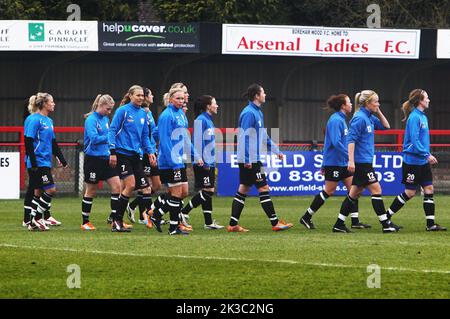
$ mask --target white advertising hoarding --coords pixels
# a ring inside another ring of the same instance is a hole
[[[23,51],[98,51],[98,38],[97,21],[48,21],[44,20],[40,21],[22,20],[0,20],[0,50]]]
[[[436,54],[438,59],[450,59],[450,29],[439,29],[437,32],[437,50]]]
[[[222,38],[222,54],[231,54],[270,55],[301,56],[341,57],[418,59],[420,47],[420,30],[369,29],[292,26],[246,25],[224,24]]]
[[[20,193],[20,152],[0,152],[0,174],[2,182],[0,185],[0,199],[19,199]]]

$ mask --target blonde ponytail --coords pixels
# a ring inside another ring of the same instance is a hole
[[[51,96],[50,94],[46,93],[39,92],[35,95],[32,95],[29,99],[28,111],[32,114],[39,112],[37,111],[43,108],[44,103],[46,103]]]
[[[355,112],[359,111],[361,105],[360,102],[361,93],[359,91],[355,96]]]
[[[33,114],[37,112],[38,110],[38,108],[36,104],[36,100],[37,96],[36,95],[32,95],[29,99],[28,110],[30,114]]]
[[[163,103],[165,107],[167,107],[169,103],[169,93],[165,93],[163,96]]]
[[[85,114],[84,113],[84,118],[86,118],[97,110],[98,106],[98,104],[99,100],[102,95],[100,94],[98,94],[92,105],[91,111]]]

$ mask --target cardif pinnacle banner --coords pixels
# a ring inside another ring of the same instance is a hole
[[[263,158],[264,169],[269,186],[271,195],[280,196],[306,196],[314,195],[323,190],[325,181],[321,171],[323,156],[321,152],[307,151],[299,152],[286,152],[283,160],[278,159],[277,155],[268,155]],[[373,165],[377,178],[381,185],[383,195],[397,195],[403,191],[405,187],[401,184],[402,174],[402,157],[401,153],[393,152],[376,152],[374,158]],[[218,171],[218,182],[217,187],[219,196],[234,196],[239,186],[239,170],[237,160],[237,155],[233,153],[226,153],[224,158],[226,158],[225,163],[219,163],[217,167]],[[348,192],[344,185],[340,183],[334,195],[344,195]],[[258,195],[254,186],[251,191],[251,195]],[[368,194],[366,189],[365,194]]]
[[[97,21],[58,21],[36,20],[0,20],[0,50],[19,51],[98,51],[97,25]]]
[[[99,51],[121,51],[144,52],[165,52],[200,53],[200,32],[198,23],[151,23],[121,22],[98,22]]]

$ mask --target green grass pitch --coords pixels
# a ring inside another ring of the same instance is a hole
[[[95,199],[91,219],[98,229],[94,232],[80,231],[81,213],[81,200],[77,198],[55,198],[52,207],[53,214],[64,224],[45,233],[30,232],[21,227],[22,201],[0,201],[0,298],[291,298],[450,298],[450,232],[426,232],[421,198],[414,198],[393,220],[405,228],[395,234],[383,234],[368,197],[360,199],[360,216],[362,221],[373,225],[370,230],[356,230],[351,234],[332,234],[331,229],[337,217],[342,197],[330,198],[313,219],[318,229],[309,232],[298,221],[313,197],[273,197],[278,216],[294,223],[293,229],[279,233],[272,232],[269,222],[256,198],[248,198],[241,219],[241,225],[250,229],[249,233],[228,233],[224,230],[211,231],[203,229],[203,214],[199,208],[191,212],[191,221],[195,230],[188,236],[169,236],[166,231],[162,234],[136,224],[132,233],[112,233],[105,221],[109,211],[109,199],[103,198]],[[214,197],[214,218],[226,226],[230,216],[232,198],[220,198]],[[435,196],[437,223],[450,227],[450,198],[442,196]],[[67,288],[67,267],[72,264],[79,265],[81,288]],[[371,263],[380,266],[380,288],[368,288],[367,282],[372,273],[366,269]],[[384,197],[387,208],[393,197]]]

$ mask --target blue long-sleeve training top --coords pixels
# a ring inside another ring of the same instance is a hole
[[[415,108],[410,114],[407,120],[406,125],[403,146],[403,159],[406,164],[415,165],[423,165],[428,163],[428,158],[430,155],[430,142],[428,120],[424,112],[423,112]]]
[[[194,122],[193,138],[194,142],[194,146],[197,152],[202,158],[204,163],[204,167],[215,167],[215,127],[211,116],[208,112],[204,112],[197,116]]]
[[[355,163],[373,163],[374,153],[374,130],[385,130],[386,128],[382,125],[381,121],[368,110],[365,107],[361,106],[360,110],[356,112],[351,120],[347,142],[348,144],[355,143],[354,159]]]
[[[262,148],[267,146],[267,151],[271,151],[276,154],[280,153],[278,146],[274,143],[268,135],[264,125],[264,119],[263,114],[260,108],[252,102],[250,102],[242,111],[239,118],[238,129],[238,138],[237,157],[239,163],[255,163],[260,161]]]
[[[52,141],[55,137],[52,119],[39,113],[35,113],[28,116],[24,123],[24,136],[33,139],[33,146],[36,159],[37,167],[52,167]],[[26,156],[25,159],[27,168],[32,168],[31,162],[29,156]]]
[[[140,107],[130,102],[118,108],[115,113],[111,124],[108,136],[110,150],[114,150],[118,153],[130,156],[143,153],[155,153],[155,151],[151,145],[149,135],[149,128],[147,124],[147,113]]]
[[[346,116],[342,111],[338,111],[331,115],[327,123],[326,130],[323,153],[323,166],[339,166],[343,167],[348,165],[348,150],[347,143],[348,127],[346,121]]]
[[[176,108],[173,104],[169,104],[166,108],[160,115],[158,119],[159,148],[158,157],[158,167],[161,169],[177,169],[184,168],[185,158],[190,154],[193,147],[187,131],[187,119],[182,109]],[[197,159],[199,155],[195,154],[195,158]]]
[[[109,143],[108,142],[109,124],[109,120],[107,116],[103,116],[97,112],[94,112],[88,116],[85,121],[84,132],[84,152],[86,155],[104,158],[104,159],[108,159],[110,155]]]

